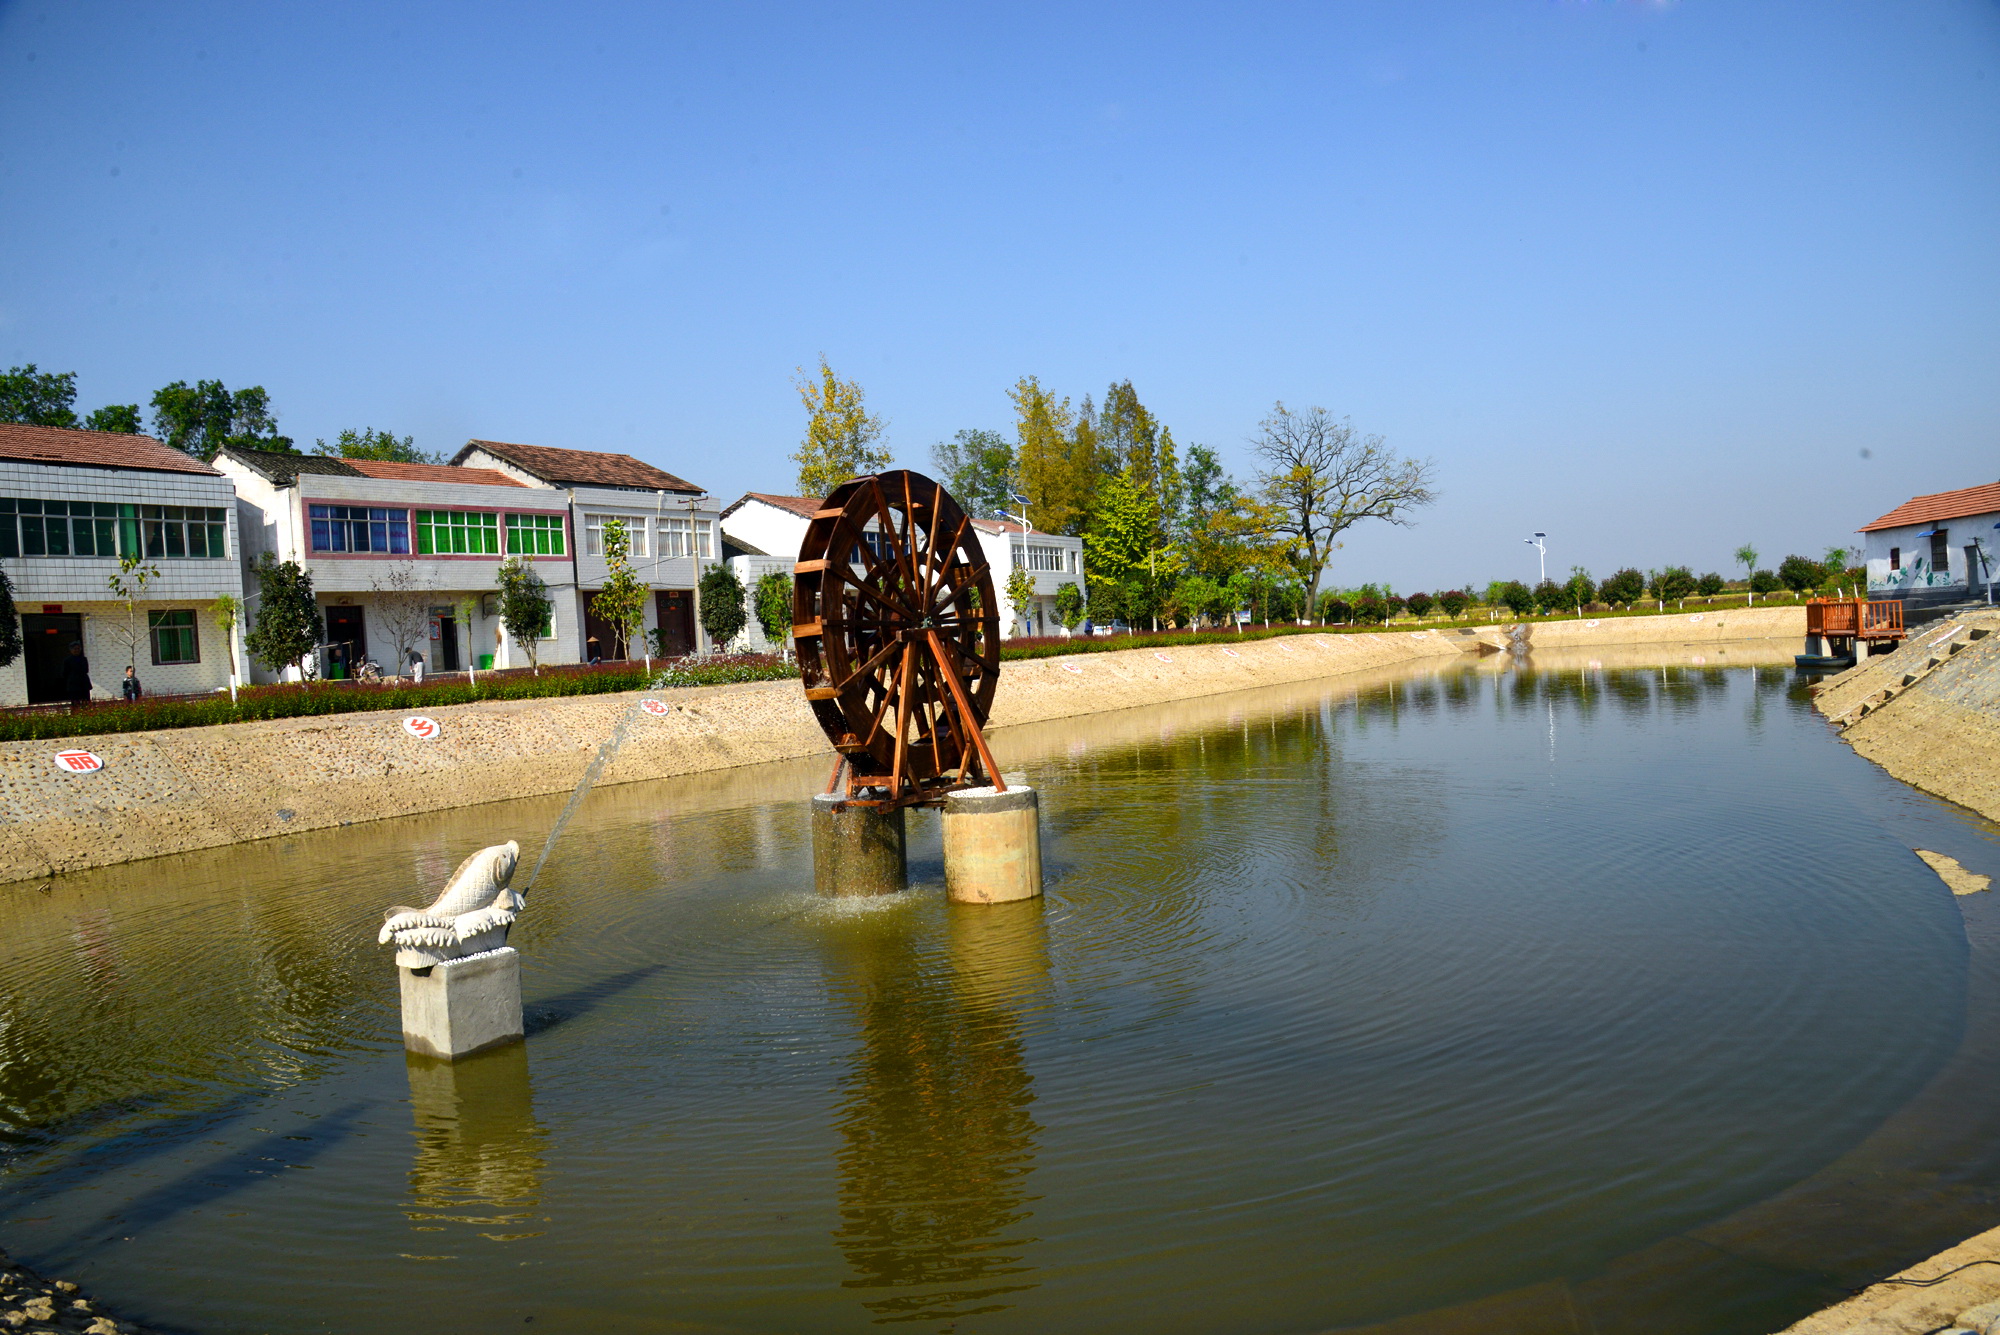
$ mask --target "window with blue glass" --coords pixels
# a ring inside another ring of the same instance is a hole
[[[408,510],[377,507],[313,504],[309,507],[310,539],[312,552],[343,552],[406,555],[410,553]]]

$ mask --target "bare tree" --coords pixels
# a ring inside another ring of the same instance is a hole
[[[386,638],[396,646],[395,658],[386,670],[398,676],[408,671],[409,652],[412,647],[429,641],[431,591],[419,580],[412,561],[389,564],[371,580],[375,620]]]
[[[1379,519],[1402,527],[1413,522],[1412,511],[1435,500],[1433,462],[1397,456],[1385,448],[1381,436],[1358,437],[1349,422],[1333,420],[1322,407],[1295,413],[1279,401],[1250,442],[1264,464],[1257,478],[1264,502],[1270,507],[1272,534],[1290,541],[1292,562],[1309,584],[1308,606],[1315,606],[1323,572],[1344,531],[1363,519]]]

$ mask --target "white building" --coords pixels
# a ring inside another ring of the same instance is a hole
[[[11,581],[24,639],[23,655],[0,671],[0,704],[17,705],[65,700],[64,661],[79,643],[88,662],[92,699],[118,698],[124,669],[131,664],[148,695],[199,693],[227,686],[235,646],[214,620],[216,598],[241,595],[234,497],[228,480],[212,468],[151,437],[0,423],[0,561]],[[156,573],[132,604],[115,599],[108,583],[125,555],[136,555]]]
[[[1082,538],[1026,531],[1014,520],[975,519],[971,521],[992,575],[999,605],[1002,638],[1063,633],[1055,615],[1055,597],[1063,584],[1084,585]],[[748,492],[720,514],[724,540],[739,552],[731,561],[743,563],[739,579],[759,560],[768,562],[776,558],[787,572],[796,558],[811,519],[822,503],[814,498]],[[1033,596],[1026,606],[1017,610],[1007,589],[1008,578],[1015,567],[1025,567],[1033,583]]]
[[[2000,567],[2000,482],[1948,492],[1918,496],[1859,530],[1864,537],[1869,596],[1877,600],[1899,599],[1915,607],[1984,598]]]
[[[699,626],[697,588],[701,572],[718,560],[717,515],[712,501],[698,486],[628,455],[472,439],[453,457],[452,466],[490,469],[528,485],[561,490],[577,537],[563,616],[576,625],[575,652],[583,658],[614,656],[616,632],[589,610],[589,602],[608,576],[602,544],[603,526],[612,519],[623,520],[630,539],[634,573],[652,591],[645,610],[645,633],[654,653],[673,656],[707,649],[707,637]],[[629,645],[630,656],[639,657],[645,646]]]
[[[430,672],[527,665],[525,649],[502,631],[494,594],[498,567],[509,554],[530,556],[556,604],[548,633],[536,647],[542,663],[577,662],[579,644],[568,498],[561,490],[529,485],[495,470],[230,449],[219,453],[215,464],[235,487],[249,621],[255,620],[257,583],[251,568],[264,552],[301,563],[310,575],[323,612],[323,674],[345,677],[350,667],[370,657],[388,674],[406,672],[410,650],[421,653]],[[278,673],[257,665],[257,680],[275,680]]]

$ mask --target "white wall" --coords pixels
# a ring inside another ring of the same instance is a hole
[[[733,510],[722,523],[725,533],[740,545],[756,548],[772,557],[795,561],[810,521],[792,512],[751,498]]]
[[[1876,598],[1900,597],[1920,602],[1952,601],[1984,588],[1989,574],[1968,562],[1967,545],[1979,544],[1992,573],[2000,575],[2000,512],[1868,532],[1864,536],[1869,594]],[[1934,528],[1946,529],[1946,564],[1934,569],[1932,562],[1932,538],[1922,535]],[[1890,548],[1900,551],[1900,570],[1890,569]]]

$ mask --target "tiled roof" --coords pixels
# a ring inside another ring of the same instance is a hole
[[[351,462],[338,457],[226,447],[217,456],[240,464],[277,486],[286,487],[293,485],[300,474],[344,476],[364,476]]]
[[[701,494],[701,488],[626,454],[577,450],[474,439],[459,451],[452,462],[458,464],[477,448],[511,463],[547,483],[566,486],[594,486]]]
[[[149,436],[0,422],[0,459],[26,462],[211,475],[217,474],[210,466]]]
[[[1989,513],[2000,512],[2000,482],[1963,489],[1915,497],[1878,519],[1864,526],[1858,531],[1865,532]]]
[[[821,508],[822,500],[815,498],[759,493],[744,493],[746,494],[721,513],[724,518],[748,502],[754,500],[789,512],[799,517],[809,519]]]
[[[526,485],[498,470],[447,465],[356,459],[343,460],[360,475],[385,479],[495,486],[522,487]]]

